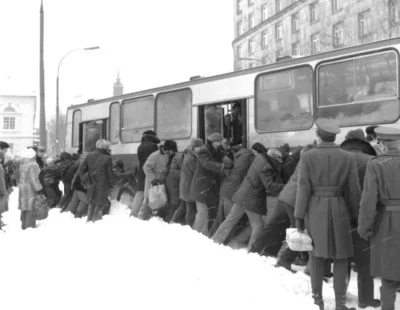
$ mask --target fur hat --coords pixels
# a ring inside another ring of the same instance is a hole
[[[369,155],[376,156],[376,151],[372,145],[368,142],[367,142],[363,132],[362,129],[355,129],[357,130],[353,130],[349,131],[345,138],[345,140],[341,145],[341,147],[345,149],[350,150],[354,149],[362,151],[364,153]]]
[[[168,151],[170,150],[175,152],[176,153],[178,152],[177,145],[177,143],[175,141],[171,140],[166,140],[163,147],[164,151]]]
[[[28,148],[28,149],[23,150],[21,154],[21,158],[26,159],[34,159],[32,158],[36,157],[36,153],[32,148]]]
[[[156,136],[156,133],[152,130],[147,130],[143,132],[143,135],[149,135]]]
[[[282,162],[282,154],[279,150],[272,148],[270,148],[269,150],[268,148],[267,155],[270,157],[280,162]]]
[[[208,141],[213,142],[218,142],[223,140],[224,138],[222,134],[218,133],[214,133],[210,135],[207,139]]]
[[[204,143],[202,139],[194,138],[193,137],[190,141],[190,147],[195,148],[200,147],[204,145]]]
[[[10,147],[10,146],[7,142],[1,141],[0,142],[0,148],[6,149]]]
[[[108,142],[108,141],[104,139],[101,139],[96,142],[96,148],[100,149],[109,150],[110,146],[110,142]]]
[[[72,157],[73,156],[69,153],[67,152],[63,152],[60,154],[60,158],[63,160],[70,160]]]

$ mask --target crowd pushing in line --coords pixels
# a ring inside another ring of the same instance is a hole
[[[279,149],[267,148],[262,143],[254,143],[249,150],[243,138],[230,141],[217,132],[212,134],[204,141],[195,137],[183,153],[178,153],[176,141],[168,140],[161,145],[156,133],[150,130],[144,132],[137,154],[139,163],[135,197],[131,207],[131,215],[145,221],[155,215],[167,222],[187,225],[219,244],[226,244],[237,232],[249,230],[248,252],[277,257],[277,266],[293,271],[290,266],[297,260],[308,261],[306,271],[311,277],[312,294],[316,305],[324,309],[322,289],[324,278],[333,276],[337,310],[355,309],[346,307],[346,296],[351,267],[358,272],[358,304],[360,308],[381,307],[385,310],[394,309],[396,293],[400,285],[400,197],[398,191],[400,184],[400,129],[373,126],[366,128],[367,137],[361,129],[350,131],[341,146],[334,143],[340,128],[330,120],[319,119],[316,123],[316,141],[291,151],[287,144]],[[77,217],[87,216],[87,220],[95,222],[110,212],[109,196],[117,179],[131,174],[125,172],[122,161],[112,162],[109,141],[98,140],[95,150],[82,154],[61,153],[59,157],[43,159],[44,151],[43,147],[33,147],[24,151],[20,160],[14,162],[6,159],[7,142],[0,142],[0,214],[8,210],[8,196],[17,181],[19,188],[19,206],[23,229],[37,226],[32,206],[36,198],[44,196],[49,207],[71,212]],[[285,242],[286,230],[291,226],[301,232],[307,231],[313,242],[313,251],[309,253],[293,252]],[[161,208],[153,208],[148,194],[154,186],[162,186],[166,190],[167,203]],[[377,276],[382,279],[381,300],[374,299],[374,280]],[[59,189],[59,181],[64,183],[64,194]],[[331,273],[332,262],[335,269]]]

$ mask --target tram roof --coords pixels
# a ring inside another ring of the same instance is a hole
[[[251,68],[208,77],[204,77],[192,80],[148,89],[116,96],[95,100],[80,104],[68,106],[68,110],[89,106],[105,102],[120,101],[127,99],[142,97],[148,94],[163,92],[178,89],[189,87],[193,85],[201,84],[218,80],[226,79],[253,73],[271,71],[286,67],[300,65],[309,62],[317,61],[323,59],[334,58],[364,51],[366,52],[374,49],[383,50],[395,44],[400,44],[400,37],[377,41],[370,43],[337,49],[317,54],[310,55],[282,61],[271,64],[264,65]]]

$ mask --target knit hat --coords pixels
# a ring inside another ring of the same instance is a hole
[[[177,145],[177,143],[175,141],[171,140],[166,140],[164,143],[163,149],[166,151],[169,151],[170,150],[175,152],[176,153],[178,152]]]
[[[207,139],[208,141],[213,142],[218,142],[223,140],[225,138],[219,133],[214,133],[210,135]]]
[[[101,139],[96,142],[96,148],[100,149],[109,150],[110,146],[110,142],[104,139]]]
[[[282,154],[279,150],[271,148],[269,150],[268,148],[267,155],[276,160],[280,162],[282,162]]]
[[[200,147],[204,145],[204,143],[202,139],[194,138],[193,137],[190,141],[190,147],[195,148],[196,148]]]

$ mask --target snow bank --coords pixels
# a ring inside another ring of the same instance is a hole
[[[128,217],[129,209],[117,202],[113,202],[112,215],[104,217],[103,221],[86,224],[84,219],[74,219],[71,214],[62,214],[57,210],[51,210],[49,218],[40,222],[37,229],[20,230],[17,206],[17,191],[11,195],[10,211],[3,216],[6,223],[5,233],[0,233],[1,252],[0,257],[0,304],[2,309],[49,309],[53,310],[72,309],[228,309],[316,309],[310,297],[309,280],[304,274],[293,275],[281,269],[274,268],[266,259],[256,255],[214,244],[208,239],[186,227],[165,224],[157,218],[147,222]]]

